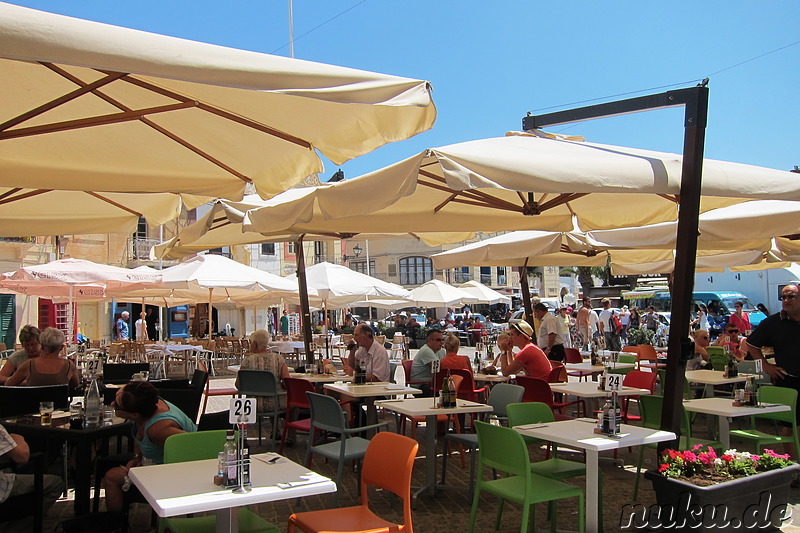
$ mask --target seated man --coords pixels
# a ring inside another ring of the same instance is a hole
[[[432,362],[443,359],[446,353],[443,347],[444,337],[442,331],[435,329],[430,329],[426,338],[426,344],[420,348],[413,361],[410,374],[410,381],[425,382],[413,384],[416,388],[420,388],[426,396],[430,394],[430,383],[432,379]]]
[[[0,502],[4,502],[9,498],[34,493],[34,474],[15,474],[0,470]],[[30,449],[22,436],[15,434],[9,434],[4,427],[0,425],[0,456],[6,457],[17,464],[24,464],[30,459]],[[44,474],[43,479],[43,508],[45,512],[53,505],[63,491],[64,486],[61,478],[54,475]],[[33,516],[0,525],[0,531],[31,531],[33,523]]]
[[[356,344],[347,347],[350,351],[344,370],[349,375],[353,375],[357,364],[361,366],[366,370],[366,381],[387,382],[391,381],[389,358],[385,347],[374,341],[374,334],[372,329],[369,325],[362,323],[355,327],[353,338]]]

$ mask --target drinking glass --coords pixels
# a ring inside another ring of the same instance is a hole
[[[54,410],[54,405],[52,401],[42,401],[39,405],[39,411],[41,418],[41,425],[52,425],[52,414]]]
[[[113,422],[114,413],[114,409],[108,405],[103,408],[103,412],[102,419],[103,425],[111,425]]]

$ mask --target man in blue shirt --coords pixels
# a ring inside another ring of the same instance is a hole
[[[120,318],[116,321],[117,340],[129,340],[129,325],[128,327],[129,313],[126,311],[122,311]]]
[[[425,395],[430,395],[430,383],[432,379],[432,362],[443,359],[446,353],[443,347],[444,337],[442,332],[437,329],[430,329],[426,338],[426,343],[416,354],[412,364],[410,375],[411,381],[426,382],[412,385],[421,389]]]

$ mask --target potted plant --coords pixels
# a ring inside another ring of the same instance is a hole
[[[651,330],[645,327],[629,329],[627,333],[627,344],[632,346],[646,344],[652,345],[655,338],[655,333]]]
[[[645,473],[645,477],[652,482],[656,495],[657,506],[641,516],[650,528],[699,531],[741,531],[755,529],[763,531],[776,529],[792,515],[787,505],[790,485],[798,465],[790,460],[788,455],[781,455],[767,449],[760,455],[730,449],[719,456],[711,446],[705,449],[698,445],[687,451],[666,450],[661,458],[659,468]],[[652,524],[653,518],[661,523]]]

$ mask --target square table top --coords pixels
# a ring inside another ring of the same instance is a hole
[[[636,446],[670,440],[674,440],[676,436],[673,432],[657,430],[624,424],[620,426],[621,432],[617,438],[593,433],[597,423],[596,419],[583,418],[571,420],[552,422],[545,424],[533,424],[517,426],[513,428],[521,434],[539,439],[560,443],[572,447],[589,451],[598,451],[611,450],[631,446]]]
[[[550,383],[550,387],[553,392],[566,394],[586,398],[595,398],[606,397],[610,392],[598,389],[598,382],[583,381],[581,382]],[[618,392],[619,396],[642,395],[648,395],[652,393],[648,389],[644,389],[622,386]]]
[[[759,378],[759,375],[741,373],[736,377],[729,378],[723,377],[723,371],[718,371],[705,369],[703,370],[696,370],[686,371],[685,374],[686,379],[690,382],[712,385],[716,385],[736,383],[746,382],[748,377]]]
[[[479,382],[506,382],[513,378],[515,375],[507,376],[500,374],[492,374],[478,373],[474,373],[473,376],[474,381]]]
[[[416,398],[397,400],[385,400],[376,402],[376,405],[401,414],[412,416],[433,416],[443,414],[453,414],[479,412],[491,412],[493,408],[489,405],[460,399],[457,399],[457,407],[451,408],[444,408],[436,407],[437,398],[427,397],[423,398]]]
[[[565,366],[568,371],[589,371],[599,373],[603,372],[607,369],[603,364],[593,365],[587,361],[582,363],[567,363]],[[634,363],[626,363],[618,362],[616,363],[611,363],[609,366],[610,369],[620,369],[633,368],[637,365]]]
[[[791,410],[790,406],[783,404],[771,404],[761,403],[758,407],[744,406],[732,406],[732,398],[716,397],[686,400],[682,403],[687,411],[698,412],[731,418],[745,416],[756,416],[762,414],[789,411]]]
[[[352,397],[365,398],[370,397],[390,395],[417,394],[421,394],[422,390],[413,387],[405,386],[387,382],[372,382],[357,385],[353,383],[337,383],[325,383],[324,389],[333,391],[348,395]]]
[[[353,376],[349,376],[345,373],[327,374],[321,374],[301,373],[291,372],[289,377],[303,379],[313,383],[325,383],[342,382],[340,381],[349,382],[353,380]]]
[[[277,454],[268,453],[251,456],[251,472],[252,492],[240,494],[233,493],[231,488],[223,488],[213,483],[213,477],[217,473],[218,463],[216,459],[137,467],[130,470],[129,477],[159,516],[168,517],[206,511],[212,511],[245,505],[300,497],[335,492],[337,487],[333,481],[285,458],[274,464],[268,464],[263,461],[272,458]],[[280,489],[276,484],[285,482],[308,483]]]

